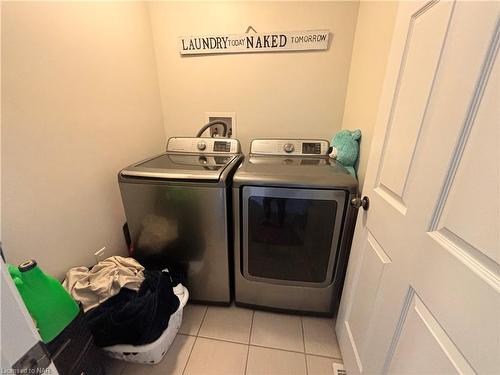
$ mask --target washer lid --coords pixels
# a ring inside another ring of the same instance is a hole
[[[208,182],[219,182],[222,173],[229,164],[239,156],[235,155],[225,155],[189,154],[165,153],[138,163],[126,168],[120,172],[122,176],[175,180],[202,180]]]

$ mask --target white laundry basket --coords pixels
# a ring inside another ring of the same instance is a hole
[[[180,302],[177,311],[170,316],[168,327],[157,340],[149,344],[136,346],[132,345],[115,345],[102,348],[108,356],[130,362],[149,364],[155,364],[160,362],[170,347],[176,336],[182,322],[183,308],[187,303],[189,296],[188,290],[183,286],[183,293],[178,295]]]

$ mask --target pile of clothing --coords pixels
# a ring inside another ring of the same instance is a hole
[[[148,271],[134,259],[117,256],[113,256],[102,261],[90,269],[83,267],[76,267],[69,270],[66,275],[63,285],[76,301],[80,302],[85,313],[85,317],[94,336],[96,345],[102,347],[110,346],[119,344],[140,345],[148,344],[157,340],[168,326],[169,318],[179,307],[179,295],[184,289],[181,284],[181,278],[166,269],[162,271]]]

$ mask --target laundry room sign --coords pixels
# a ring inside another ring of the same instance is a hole
[[[308,31],[284,32],[258,33],[253,33],[222,35],[194,36],[182,37],[178,38],[178,46],[180,55],[207,54],[244,53],[292,51],[317,50],[327,50],[330,36],[329,30],[310,30]]]

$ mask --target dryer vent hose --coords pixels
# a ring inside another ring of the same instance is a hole
[[[198,132],[196,136],[197,137],[201,137],[202,134],[209,128],[215,125],[221,125],[223,126],[223,130],[222,137],[226,137],[228,129],[228,127],[227,123],[221,120],[213,120],[204,125]]]

